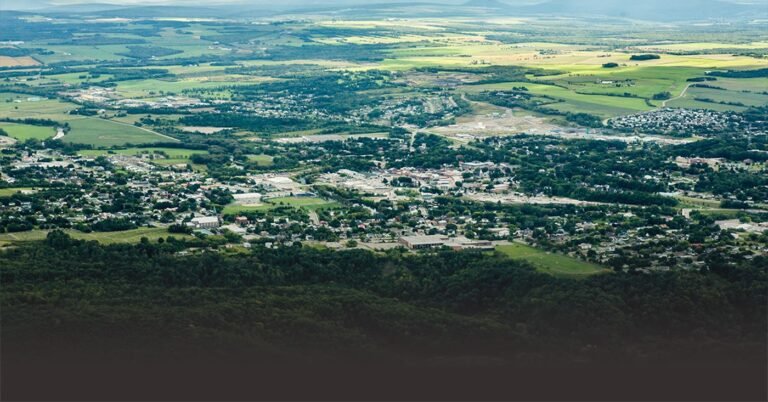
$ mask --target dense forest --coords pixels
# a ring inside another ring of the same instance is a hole
[[[700,365],[760,364],[765,355],[766,307],[768,284],[768,263],[763,256],[737,265],[725,260],[713,262],[707,272],[611,273],[583,279],[560,278],[535,271],[530,265],[498,254],[444,251],[421,256],[394,250],[382,255],[360,250],[337,252],[297,246],[272,249],[255,245],[250,253],[233,255],[211,252],[185,255],[190,245],[171,237],[155,244],[145,240],[136,245],[105,245],[73,239],[56,230],[42,243],[25,245],[0,253],[2,292],[2,338],[10,359],[80,350],[106,358],[117,358],[199,353],[293,359],[310,359],[328,356],[394,363],[439,362],[452,365],[470,357],[474,364],[485,366],[565,365],[571,367],[594,364],[661,365],[694,360]],[[57,352],[38,348],[50,337],[57,338]]]

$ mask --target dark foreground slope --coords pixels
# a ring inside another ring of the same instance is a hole
[[[711,272],[678,272],[647,274],[608,274],[584,280],[561,279],[538,273],[526,264],[495,255],[447,252],[428,256],[320,251],[306,248],[256,249],[249,255],[226,256],[212,253],[184,256],[175,253],[185,247],[178,243],[101,246],[54,234],[45,242],[0,253],[2,288],[2,399],[102,400],[181,399],[473,399],[659,399],[724,400],[765,398],[766,261],[758,259],[735,266],[723,262]]]

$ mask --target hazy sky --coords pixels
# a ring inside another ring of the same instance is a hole
[[[246,3],[256,5],[260,3],[269,4],[275,4],[273,0],[165,0],[50,0],[45,2],[54,5],[81,4],[86,3],[138,4],[179,4],[177,5],[190,4],[233,3]],[[312,5],[329,5],[349,3],[366,3],[370,1],[362,0],[281,0],[279,3],[285,4],[290,3]],[[512,4],[526,4],[542,2],[547,0],[501,0],[502,2]],[[756,4],[766,4],[768,7],[768,0],[720,0],[730,2]],[[467,0],[419,0],[416,2],[427,2],[460,4]],[[639,0],[604,0],[608,3],[634,3]],[[384,3],[391,2],[414,2],[414,0],[376,0],[376,2]]]
[[[312,6],[341,6],[349,4],[382,3],[388,3],[429,2],[447,4],[459,4],[464,3],[468,0],[277,0],[151,0],[0,0],[0,9],[38,9],[53,6],[62,6],[78,4],[109,4],[130,6],[139,5],[177,5],[200,6],[215,6],[225,4],[246,4],[257,7],[262,5],[266,8],[280,7],[278,8]],[[544,2],[548,0],[497,0],[509,4],[521,5]],[[768,8],[768,0],[720,0],[730,2],[756,4],[765,4]],[[644,0],[604,0],[605,4],[628,3],[636,4]],[[679,0],[669,0],[674,2]]]

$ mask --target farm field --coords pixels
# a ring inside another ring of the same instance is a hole
[[[649,50],[674,51],[697,51],[723,49],[743,49],[747,50],[756,49],[764,49],[768,48],[768,42],[762,41],[763,42],[739,43],[724,43],[702,42],[668,44],[637,46],[638,49]]]
[[[256,163],[260,166],[271,166],[273,163],[273,157],[269,155],[265,155],[261,154],[263,155],[248,155],[248,160]]]
[[[142,237],[148,238],[151,242],[155,242],[160,238],[164,238],[171,236],[178,238],[189,238],[192,236],[176,233],[170,234],[166,228],[138,228],[138,229],[116,232],[97,232],[85,233],[71,229],[63,230],[68,234],[75,239],[91,241],[95,240],[103,244],[130,243],[138,243]],[[43,230],[34,230],[32,231],[0,234],[0,243],[13,243],[44,240],[49,231]]]
[[[221,76],[205,77],[181,79],[153,79],[126,81],[121,81],[117,87],[117,92],[122,96],[128,98],[150,98],[173,94],[180,96],[184,90],[201,89],[209,89],[223,86],[244,85],[252,84],[269,81],[269,77],[237,76]]]
[[[462,90],[471,93],[476,93],[484,91],[503,90],[510,90],[515,87],[525,86],[532,94],[548,96],[563,101],[559,103],[553,103],[545,106],[549,108],[576,113],[580,112],[596,114],[606,118],[624,114],[628,114],[652,109],[643,99],[601,95],[590,95],[580,94],[565,88],[553,85],[547,85],[522,82],[505,82],[496,84],[468,85],[461,87]]]
[[[759,93],[747,92],[739,92],[728,90],[722,90],[706,88],[701,88],[691,87],[682,98],[674,100],[668,103],[668,106],[675,107],[694,107],[693,104],[704,104],[701,108],[717,110],[730,110],[741,111],[750,106],[760,106],[768,104],[768,95]]]
[[[55,136],[56,132],[54,127],[29,125],[27,124],[23,124],[0,122],[0,129],[4,130],[8,135],[21,141],[29,139],[44,140]]]
[[[514,244],[497,246],[496,250],[512,258],[525,260],[533,265],[542,272],[546,272],[554,275],[571,276],[577,277],[586,276],[607,272],[607,269],[598,265],[582,261],[568,256],[546,252],[526,245],[514,243]]]
[[[77,108],[77,105],[71,103],[53,99],[49,99],[30,95],[2,92],[0,95],[0,117],[19,119],[31,118],[48,119],[59,121],[70,119],[73,117],[67,113]]]
[[[131,125],[98,118],[83,118],[70,121],[71,131],[64,137],[64,141],[91,145],[99,147],[106,147],[123,145],[128,144],[142,144],[162,142],[176,142],[177,140],[169,137],[154,133],[146,129],[142,129]]]
[[[31,57],[26,56],[22,57],[18,57],[0,56],[0,67],[25,67],[41,65],[38,61]]]

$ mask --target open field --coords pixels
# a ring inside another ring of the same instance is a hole
[[[142,237],[147,237],[150,241],[155,242],[160,238],[164,238],[171,236],[178,238],[189,238],[189,235],[179,234],[169,234],[166,228],[137,228],[139,229],[117,232],[99,232],[85,233],[75,230],[69,229],[64,231],[72,237],[76,239],[87,240],[89,241],[94,240],[104,244],[129,243],[136,243],[140,241]],[[0,243],[10,243],[45,240],[48,230],[34,230],[32,231],[0,234]]]
[[[250,162],[254,162],[260,166],[270,166],[273,164],[273,160],[274,158],[272,156],[268,155],[260,154],[262,155],[248,155],[248,159]]]
[[[188,159],[195,154],[208,154],[208,150],[201,150],[178,148],[156,147],[148,147],[146,148],[132,148],[108,150],[84,150],[78,151],[79,154],[85,156],[101,156],[109,154],[130,155],[134,156],[143,154],[162,153],[173,159]]]
[[[0,93],[0,117],[4,117],[18,119],[30,118],[49,119],[57,121],[72,119],[73,116],[69,115],[68,112],[77,108],[77,105],[71,103],[29,95],[4,92],[6,93]]]
[[[680,195],[675,197],[681,202],[680,207],[703,208],[709,209],[716,208],[720,208],[720,201],[716,200],[698,198]]]
[[[333,208],[339,206],[338,203],[314,197],[282,197],[278,198],[266,199],[263,205],[252,206],[238,205],[234,204],[226,206],[222,212],[224,214],[234,214],[242,212],[257,211],[266,211],[281,206],[289,206],[297,208],[302,208],[310,210],[314,210],[324,208]]]
[[[0,197],[9,197],[19,192],[26,193],[37,191],[33,188],[27,187],[12,187],[10,188],[0,188]]]
[[[533,94],[551,97],[563,101],[559,103],[554,103],[544,106],[552,109],[577,113],[580,112],[589,113],[605,117],[611,117],[623,114],[629,114],[652,109],[641,99],[612,96],[580,94],[565,88],[553,85],[548,85],[520,82],[505,82],[496,84],[470,85],[461,86],[461,90],[471,93],[476,93],[484,91],[503,90],[510,90],[514,87],[524,86]]]
[[[490,40],[455,40],[438,43],[419,43],[394,49],[390,53],[391,57],[381,62],[384,69],[401,70],[421,66],[452,66],[513,65],[534,67],[580,74],[601,72],[603,63],[613,62],[631,67],[649,67],[654,66],[677,67],[693,67],[709,69],[742,68],[754,68],[768,65],[768,60],[764,60],[730,54],[664,55],[661,59],[644,61],[629,61],[631,53],[613,51],[587,50],[584,46],[553,43],[526,43],[506,44]]]
[[[653,50],[668,51],[700,51],[707,50],[730,49],[740,49],[745,50],[764,49],[768,48],[768,42],[762,41],[763,42],[740,43],[723,43],[701,42],[666,44],[653,45],[637,46],[637,49],[641,49],[647,51]]]
[[[251,85],[272,80],[270,77],[224,75],[210,77],[208,76],[180,79],[149,79],[143,80],[121,81],[118,85],[116,91],[122,96],[128,98],[149,98],[172,94],[181,95],[184,90],[201,89],[210,89],[224,86],[245,85]]]
[[[73,120],[69,122],[71,130],[64,138],[64,141],[107,147],[128,144],[140,144],[162,142],[172,142],[177,140],[158,134],[146,129],[142,129],[131,125],[98,118],[82,118],[84,119]]]
[[[38,61],[33,58],[28,56],[18,57],[0,56],[0,67],[25,67],[41,65]]]
[[[606,272],[607,269],[595,264],[584,262],[568,256],[551,253],[521,244],[500,245],[495,249],[511,258],[524,260],[532,264],[541,271],[555,275],[572,276],[586,276]]]
[[[44,140],[53,137],[56,133],[54,127],[27,125],[29,124],[21,124],[0,122],[0,129],[4,130],[8,135],[21,141],[29,139]]]
[[[720,110],[731,110],[740,111],[750,106],[760,106],[768,104],[768,95],[751,92],[742,92],[705,88],[691,87],[683,97],[669,102],[667,106],[676,107],[699,107],[707,109]]]

